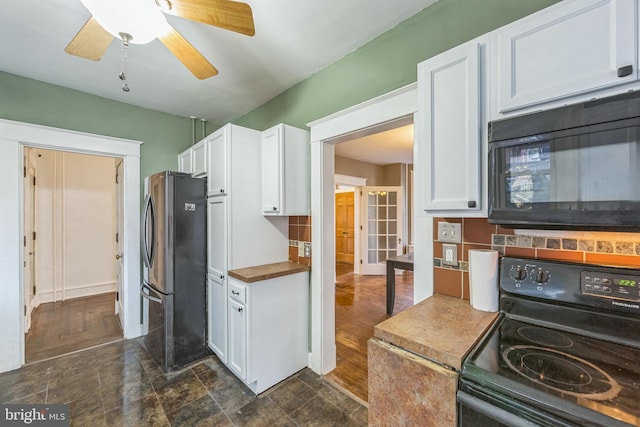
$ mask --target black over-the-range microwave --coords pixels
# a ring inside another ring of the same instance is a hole
[[[500,120],[489,122],[489,222],[515,228],[549,228],[591,230],[640,230],[640,92],[631,92],[624,94]]]

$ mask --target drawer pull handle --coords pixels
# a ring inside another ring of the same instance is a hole
[[[232,294],[235,295],[239,295],[240,293],[236,291],[233,291],[232,289]]]
[[[237,309],[238,312],[242,312],[243,310],[243,308],[239,307]]]
[[[625,77],[632,74],[633,72],[633,67],[632,65],[628,65],[626,66],[625,66],[618,68],[617,72],[617,76],[620,78]]]

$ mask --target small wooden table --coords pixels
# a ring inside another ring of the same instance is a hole
[[[391,257],[386,260],[386,312],[390,315],[392,314],[395,300],[395,268],[412,271],[414,270],[414,259],[413,254],[398,255],[400,256]]]

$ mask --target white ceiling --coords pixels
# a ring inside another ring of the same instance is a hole
[[[140,106],[187,117],[194,116],[218,123],[224,123],[236,119],[349,53],[428,6],[437,0],[303,0],[245,1],[253,8],[256,36],[250,37],[168,15],[167,20],[179,31],[220,71],[219,75],[200,82],[157,40],[145,45],[131,45],[129,49],[128,72],[130,93],[123,93],[118,75],[121,61],[119,40],[114,40],[101,61],[95,62],[65,54],[64,48],[91,15],[78,0],[2,0],[0,19],[0,70]]]
[[[339,143],[335,145],[335,154],[341,156],[374,164],[383,165],[398,163],[413,164],[413,133],[414,127],[412,124]]]

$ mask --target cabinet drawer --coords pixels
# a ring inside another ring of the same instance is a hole
[[[246,286],[230,281],[229,284],[229,297],[234,300],[242,304],[246,304]]]

